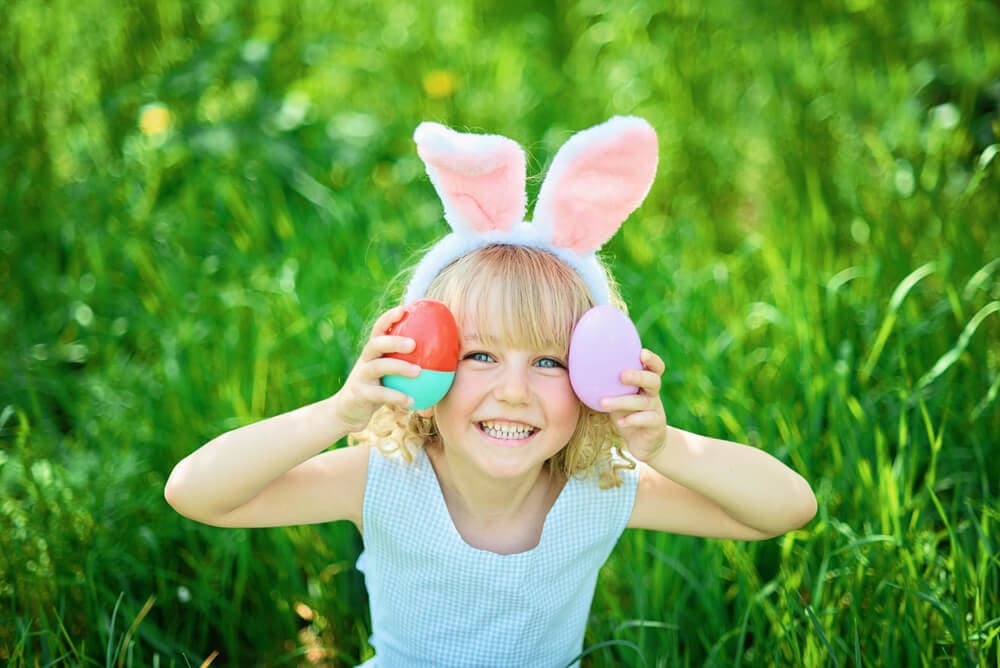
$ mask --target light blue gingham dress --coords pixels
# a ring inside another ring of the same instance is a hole
[[[451,520],[436,476],[426,453],[420,448],[411,464],[372,448],[363,509],[364,549],[356,565],[364,574],[370,600],[375,656],[364,664],[366,668],[531,666],[560,668],[569,665],[582,651],[585,629],[599,571],[626,526],[634,502],[638,476],[635,470],[620,471],[625,483],[616,488],[600,489],[593,478],[570,478],[549,512],[538,546],[526,552],[504,555],[473,548],[463,540]]]

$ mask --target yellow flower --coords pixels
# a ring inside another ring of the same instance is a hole
[[[142,133],[146,135],[157,135],[165,133],[169,128],[171,120],[171,113],[164,105],[157,103],[153,103],[143,107],[140,113],[139,122],[139,126]]]
[[[312,621],[315,617],[315,613],[307,604],[300,602],[296,602],[293,607],[297,615],[302,619],[306,621]]]
[[[457,88],[457,78],[452,72],[445,70],[433,70],[425,75],[423,79],[423,87],[425,92],[429,97],[437,99],[448,97],[452,95]]]

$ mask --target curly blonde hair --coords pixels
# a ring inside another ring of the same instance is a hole
[[[459,321],[483,322],[489,315],[486,310],[500,308],[501,330],[498,334],[500,344],[525,347],[568,351],[570,335],[576,322],[594,304],[586,286],[574,270],[544,250],[529,247],[497,244],[481,248],[459,258],[445,268],[429,285],[426,297],[445,302]],[[620,453],[621,442],[607,414],[599,413],[581,404],[578,422],[570,441],[547,462],[551,471],[564,476],[597,476],[602,488],[618,486],[622,481],[617,471],[634,468],[637,464]],[[349,437],[349,443],[374,446],[386,454],[397,453],[406,461],[411,461],[417,449],[442,446],[441,439],[433,417],[425,417],[414,411],[384,405],[373,416],[366,429]],[[608,276],[613,303],[624,310],[624,304],[616,287]]]

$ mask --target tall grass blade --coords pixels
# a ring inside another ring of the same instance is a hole
[[[861,383],[867,383],[887,341],[894,327],[897,317],[897,313],[908,294],[920,281],[936,270],[934,262],[928,262],[913,271],[903,279],[893,292],[889,301],[887,312],[867,358],[860,372]]]
[[[835,668],[839,668],[840,664],[838,659],[818,619],[812,609],[812,606],[807,605],[803,608],[806,615],[809,619],[813,627],[827,651],[829,657],[834,664]]]
[[[645,666],[647,662],[641,648],[637,645],[629,641],[621,640],[610,640],[600,642],[586,648],[569,662],[565,668],[568,668],[588,656],[600,650],[612,647],[624,647],[634,652],[638,658],[639,664]]]
[[[998,153],[1000,153],[1000,144],[992,144],[984,148],[977,161],[976,168],[971,179],[963,192],[962,201],[967,200],[976,192],[986,175],[988,168]]]
[[[862,660],[860,635],[859,634],[857,618],[854,618],[853,631],[853,645],[855,666],[860,668],[865,665]]]
[[[114,662],[115,657],[113,653],[114,635],[114,630],[119,609],[125,594],[121,592],[118,597],[114,606],[109,626],[107,631],[108,635],[106,649],[106,657],[105,664],[106,668],[111,668]]]
[[[1000,257],[991,261],[974,273],[972,277],[968,280],[962,291],[962,298],[967,301],[971,300],[977,291],[989,285],[989,281],[993,274],[1000,265]]]
[[[967,348],[971,338],[981,323],[992,313],[1000,312],[1000,300],[989,303],[977,312],[964,328],[957,341],[951,349],[939,358],[932,368],[920,378],[916,384],[916,389],[921,389],[933,382],[950,368]]]
[[[648,620],[635,619],[631,620],[625,620],[619,623],[612,632],[616,635],[624,630],[632,628],[650,628],[664,630],[679,630],[679,625],[667,622]]]
[[[73,655],[75,659],[79,662],[82,658],[80,653],[77,649],[74,641],[66,628],[62,615],[56,614],[56,620],[60,634],[69,647],[69,653]]]
[[[118,656],[118,668],[123,668],[127,649],[135,632],[139,625],[148,614],[152,608],[155,602],[155,596],[150,595],[140,610],[125,634],[117,650]]]

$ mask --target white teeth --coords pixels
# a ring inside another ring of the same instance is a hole
[[[484,432],[495,438],[507,439],[511,440],[525,438],[537,431],[533,428],[525,425],[516,425],[487,422],[482,422],[481,426]]]

